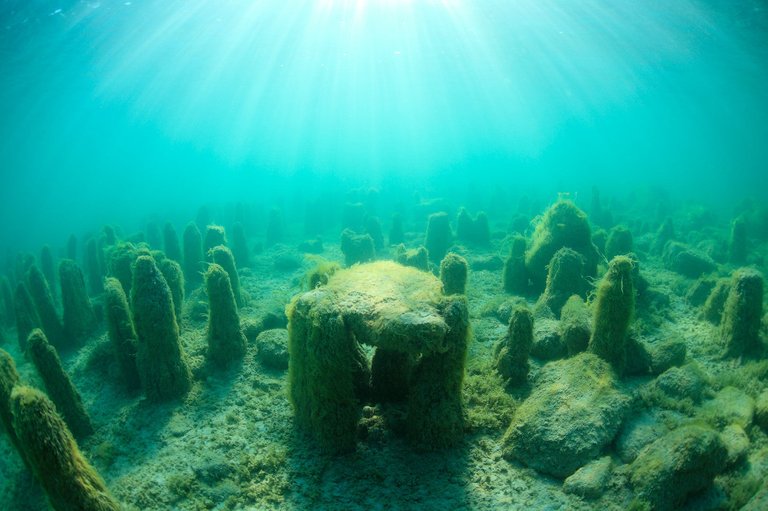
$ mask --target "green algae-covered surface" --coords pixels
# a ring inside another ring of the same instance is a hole
[[[467,419],[465,439],[458,447],[434,452],[417,452],[402,437],[404,413],[400,403],[365,403],[356,451],[342,456],[325,456],[293,426],[293,412],[288,399],[287,373],[260,364],[252,335],[243,362],[222,372],[206,366],[206,297],[199,288],[188,293],[182,316],[181,341],[193,374],[193,389],[179,401],[155,404],[121,389],[117,364],[112,359],[103,325],[81,350],[61,357],[81,394],[97,432],[79,443],[82,451],[104,478],[112,493],[129,509],[525,509],[620,509],[633,501],[630,464],[623,464],[612,445],[602,442],[595,453],[613,456],[613,467],[593,501],[563,489],[562,479],[541,474],[515,459],[504,459],[504,434],[515,419],[516,410],[532,391],[540,394],[558,385],[557,364],[550,365],[544,379],[538,378],[546,361],[534,359],[528,386],[507,389],[492,368],[495,344],[506,333],[505,304],[522,298],[503,293],[501,269],[470,270],[467,294],[470,306],[471,338],[464,389]],[[767,370],[764,361],[721,359],[719,328],[702,319],[682,295],[692,283],[648,258],[641,271],[655,292],[668,298],[663,307],[638,310],[631,334],[651,349],[673,339],[686,345],[688,356],[705,376],[703,397],[697,402],[678,396],[665,400],[658,394],[651,375],[632,376],[611,382],[624,415],[627,399],[650,412],[663,427],[673,429],[692,422],[717,429],[736,422],[747,432],[748,442],[738,464],[715,477],[714,485],[690,497],[699,510],[728,506],[735,499],[745,502],[758,488],[768,466],[768,437],[753,421],[752,412],[732,411],[735,420],[706,405],[716,399],[718,389],[728,386],[748,403],[766,387]],[[293,295],[303,292],[303,276],[314,264],[309,258],[292,271],[276,270],[274,260],[289,248],[279,245],[254,256],[251,267],[239,270],[248,304],[239,311],[246,331],[267,314],[285,307]],[[349,300],[353,292],[370,305],[385,306],[403,284],[417,294],[422,305],[439,298],[440,282],[432,275],[384,261],[372,264],[387,279],[367,282],[364,264],[337,273],[327,286],[349,291],[336,297]],[[0,439],[0,499],[10,509],[43,509],[45,498],[4,435]],[[2,346],[15,357],[22,380],[42,388],[38,376],[11,341]],[[502,241],[485,248],[455,246],[471,263],[503,251]],[[567,406],[565,418],[597,399],[599,385],[585,393],[587,401],[581,405],[577,394],[557,406]],[[326,244],[324,258],[342,260],[337,245]],[[347,279],[365,284],[350,292]],[[13,340],[12,329],[4,336]]]
[[[414,354],[435,351],[441,348],[448,327],[436,308],[441,296],[442,284],[433,275],[389,261],[351,266],[353,267],[335,273],[321,290],[321,297],[315,306],[322,309],[333,308],[343,315],[345,326],[353,332],[359,342],[367,342],[377,347],[392,348]]]

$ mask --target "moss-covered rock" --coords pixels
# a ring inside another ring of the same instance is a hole
[[[180,341],[171,292],[163,276],[151,256],[143,255],[137,259],[134,267],[131,297],[134,323],[138,339],[137,348],[137,366],[144,391],[150,401],[161,401],[181,397],[191,388],[191,376]]]
[[[522,306],[513,310],[509,321],[507,334],[501,342],[495,361],[495,369],[509,385],[520,385],[526,383],[530,366],[529,357],[533,342],[533,331],[534,321],[533,316],[527,307]]]
[[[717,393],[714,398],[705,402],[702,407],[699,416],[717,427],[721,428],[729,424],[735,424],[745,428],[749,427],[752,423],[755,411],[755,401],[747,394],[741,390],[730,386],[724,388]]]
[[[224,227],[220,225],[207,225],[206,227],[203,244],[204,253],[207,254],[209,262],[211,259],[210,251],[215,247],[220,246],[228,246],[228,241],[226,236],[226,232]]]
[[[467,281],[468,269],[468,264],[465,258],[455,253],[448,253],[441,262],[440,267],[440,278],[443,285],[443,292],[447,295],[458,294],[462,295],[465,294]]]
[[[744,217],[738,217],[732,221],[730,236],[728,244],[728,260],[733,264],[744,264],[746,261],[748,252],[747,233],[747,223]]]
[[[726,357],[738,357],[744,355],[758,355],[762,353],[763,347],[759,337],[763,310],[763,277],[758,271],[748,268],[743,268],[734,272],[732,279],[729,293],[724,306],[721,324],[721,339],[724,345]]]
[[[574,295],[570,296],[561,310],[559,329],[562,342],[566,348],[569,356],[573,356],[586,350],[591,336],[591,320],[590,311],[580,296]]]
[[[428,252],[429,260],[437,264],[441,261],[453,243],[453,233],[450,226],[448,214],[444,212],[440,212],[429,215],[425,241],[425,246]]]
[[[653,384],[656,389],[671,399],[678,400],[690,399],[694,403],[700,403],[707,388],[707,381],[706,377],[697,364],[693,363],[678,367],[672,367],[657,377]]]
[[[706,301],[717,282],[717,280],[711,277],[703,277],[696,280],[688,289],[685,296],[687,303],[695,307],[698,307],[704,304]]]
[[[612,228],[609,232],[606,240],[605,251],[604,252],[606,259],[610,260],[619,255],[626,255],[632,252],[633,248],[633,238],[629,229],[626,226],[620,225]]]
[[[624,256],[616,256],[610,263],[607,271],[597,287],[597,296],[595,302],[593,327],[588,349],[610,363],[619,374],[623,373],[626,363],[627,352],[626,347],[627,331],[634,312],[635,296],[632,275],[633,264],[631,258]]]
[[[661,223],[656,233],[656,236],[653,242],[651,249],[654,254],[662,254],[667,243],[675,238],[675,231],[673,219],[668,217]]]
[[[599,456],[616,435],[630,407],[630,399],[616,388],[616,377],[609,364],[592,354],[584,353],[568,359],[550,363],[543,368],[536,380],[534,390],[515,412],[512,422],[503,438],[503,456],[508,459],[519,461],[543,473],[562,478],[569,476],[579,468]]]
[[[612,464],[610,456],[605,456],[583,466],[565,480],[563,484],[563,492],[567,494],[574,494],[586,499],[593,500],[598,498],[604,491],[611,474]]]
[[[139,254],[139,249],[133,244],[129,242],[120,242],[109,247],[106,254],[108,272],[109,276],[116,278],[119,280],[126,294],[130,295],[132,283],[132,268],[135,261]]]
[[[726,463],[726,467],[734,467],[740,464],[746,459],[750,446],[750,441],[748,436],[743,427],[737,424],[729,424],[724,427],[720,435],[727,452]]]
[[[395,248],[395,261],[405,266],[413,267],[423,271],[429,271],[429,263],[428,252],[424,246],[420,246],[414,249],[406,249],[402,243]]]
[[[730,279],[718,279],[707,297],[700,313],[700,317],[715,325],[719,325],[721,320],[724,307],[727,297],[730,291]]]
[[[713,430],[705,427],[692,425],[681,427],[661,437],[642,451],[630,467],[630,479],[638,498],[648,504],[652,510],[664,511],[674,509],[683,504],[688,496],[710,485],[715,476],[725,468],[727,451],[719,435]]]
[[[63,259],[59,265],[59,271],[63,312],[63,324],[65,332],[69,339],[82,341],[84,337],[94,332],[97,325],[97,320],[87,292],[84,277],[79,267],[73,260]]]
[[[331,276],[337,271],[341,269],[341,265],[334,261],[330,261],[318,256],[306,256],[309,261],[314,263],[314,265],[304,276],[303,280],[305,289],[310,290],[326,284]]]
[[[512,240],[510,253],[504,264],[503,275],[503,287],[505,291],[509,293],[522,295],[527,293],[528,289],[528,275],[525,262],[526,240],[522,235],[515,235]]]
[[[671,339],[659,343],[649,348],[648,352],[649,356],[649,371],[653,374],[660,374],[672,367],[676,367],[682,365],[685,361],[687,352],[687,348],[685,342],[680,340]]]
[[[689,278],[697,278],[706,273],[714,271],[717,267],[716,263],[706,254],[698,250],[676,241],[670,241],[665,245],[662,257],[663,262],[667,268]]]
[[[367,361],[358,343],[366,343],[379,349],[399,351],[421,357],[409,385],[407,427],[408,435],[414,444],[427,448],[435,448],[456,443],[463,430],[463,415],[460,391],[466,350],[467,318],[466,301],[461,297],[443,297],[441,282],[430,274],[390,262],[382,261],[335,272],[326,285],[296,297],[287,308],[289,320],[289,374],[290,396],[296,415],[297,425],[314,436],[322,447],[334,452],[354,449],[357,421],[360,416],[359,399],[366,391],[370,374]]]
[[[259,332],[271,329],[282,329],[287,328],[288,320],[285,309],[279,307],[278,309],[270,310],[266,312],[260,317],[258,322]]]
[[[486,246],[490,243],[490,230],[487,215],[481,211],[474,218],[468,213],[466,209],[461,207],[457,216],[457,224],[456,235],[459,240],[477,245]]]
[[[104,242],[104,246],[109,247],[116,245],[118,242],[118,236],[115,227],[111,225],[104,225],[101,230],[100,237]],[[73,251],[68,250],[67,254],[68,259],[76,260],[76,258],[73,254]],[[70,242],[74,237],[75,236],[70,236]],[[75,241],[76,244],[76,238]]]
[[[607,240],[608,233],[602,228],[597,228],[592,233],[592,242],[599,254],[605,254],[605,247]]]
[[[281,370],[288,369],[289,364],[288,343],[288,331],[283,328],[266,330],[258,334],[255,341],[258,350],[256,355],[259,361],[264,365],[272,369]]]
[[[664,421],[660,418],[660,414],[649,411],[645,411],[627,420],[624,424],[615,442],[615,451],[619,458],[625,463],[630,463],[634,461],[643,448],[665,435],[670,430]]]
[[[273,253],[272,261],[274,269],[283,272],[291,272],[301,267],[302,263],[302,256],[293,248],[282,245],[277,245]]]
[[[238,307],[243,307],[246,303],[245,296],[241,289],[240,279],[232,252],[228,247],[222,245],[218,245],[209,250],[208,256],[211,262],[220,265],[228,275],[233,294]]]
[[[474,257],[469,261],[470,267],[473,271],[495,271],[503,269],[504,265],[504,261],[499,255],[494,254],[492,255],[487,255]]]
[[[637,253],[630,253],[626,255],[632,262],[632,278],[635,291],[637,297],[642,304],[648,306],[659,305],[660,301],[655,295],[664,293],[660,291],[648,289],[650,288],[650,284],[641,271],[641,263]],[[668,302],[663,305],[668,306]]]
[[[341,235],[341,250],[345,258],[345,265],[349,266],[360,263],[369,262],[373,260],[375,256],[375,249],[373,240],[369,234],[358,234],[346,228]]]
[[[649,345],[633,335],[628,335],[625,343],[626,363],[624,370],[624,375],[646,375],[650,373],[651,357]]]
[[[489,221],[485,212],[481,211],[475,216],[472,237],[472,241],[481,246],[486,246],[490,245],[490,237],[491,237]]]
[[[321,287],[301,295],[290,304],[287,313],[289,320],[289,394],[295,413],[295,420],[298,427],[317,440],[321,447],[333,453],[354,450],[356,424],[359,417],[357,387],[360,380],[368,380],[370,375],[366,359],[355,338],[347,334],[343,318],[332,302],[331,294]]]
[[[246,339],[241,329],[238,311],[228,273],[219,264],[211,263],[205,276],[206,287],[209,300],[209,318],[207,335],[208,347],[208,359],[214,364],[220,367],[225,367],[242,359],[246,349]]]
[[[469,241],[471,237],[471,233],[473,226],[473,219],[465,207],[461,207],[458,212],[456,222],[456,237],[462,241]]]
[[[486,314],[494,317],[503,324],[508,324],[512,313],[515,309],[521,306],[528,307],[528,302],[522,297],[515,296],[500,302],[496,301],[490,302],[487,306],[487,312]]]
[[[434,450],[457,445],[463,437],[465,426],[465,415],[462,388],[466,360],[469,325],[469,314],[466,298],[461,295],[452,295],[441,299],[437,306],[438,313],[448,327],[442,342],[443,347],[436,351],[428,351],[423,353],[414,369],[407,398],[406,434],[412,445],[421,450]]]
[[[183,272],[179,263],[174,260],[165,257],[163,260],[159,261],[158,266],[170,289],[174,305],[177,323],[180,327],[184,302],[184,294],[185,284]]]
[[[55,348],[48,343],[45,335],[42,330],[36,329],[30,335],[28,342],[28,353],[40,376],[51,399],[74,435],[79,438],[92,434],[94,430],[89,416],[84,406],[80,395],[62,365]]]
[[[111,495],[102,479],[81,454],[76,443],[64,422],[56,412],[54,405],[40,392],[29,387],[18,386],[13,390],[11,398],[14,428],[25,457],[34,474],[47,494],[51,507],[58,511],[118,511],[120,507],[117,501]]]
[[[106,278],[104,285],[104,302],[108,334],[123,381],[126,387],[131,390],[140,388],[141,384],[136,363],[137,346],[138,338],[133,323],[126,295],[118,279],[112,278]]]
[[[559,318],[565,302],[573,295],[584,296],[588,286],[583,274],[584,258],[577,252],[565,246],[556,252],[549,263],[545,290],[539,300],[539,304],[546,305]]]
[[[6,432],[11,443],[18,451],[19,455],[23,457],[23,451],[13,428],[12,420],[11,401],[11,394],[14,387],[19,384],[20,378],[13,359],[10,354],[0,348],[0,422]]]
[[[555,360],[567,356],[567,348],[561,337],[560,326],[558,321],[549,317],[537,317],[534,327],[533,340],[533,344],[531,348],[531,355],[540,360]]]
[[[547,273],[546,268],[552,258],[558,250],[564,247],[570,248],[581,254],[584,259],[584,268],[583,272],[586,277],[594,277],[596,273],[598,255],[591,239],[591,230],[585,213],[568,200],[559,200],[550,207],[539,220],[532,237],[531,245],[526,254],[526,266],[530,280],[536,290],[543,290],[545,286]]]

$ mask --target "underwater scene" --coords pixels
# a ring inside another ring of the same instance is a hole
[[[76,511],[203,510],[750,510],[768,510],[768,123],[768,1],[753,0],[0,0],[0,509]]]

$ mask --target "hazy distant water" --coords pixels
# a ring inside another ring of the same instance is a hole
[[[768,13],[765,1],[612,0],[278,1],[219,0],[53,1],[0,1],[0,211],[3,221],[0,239],[24,242],[23,233],[33,229],[29,242],[62,242],[68,231],[102,223],[130,221],[150,211],[174,211],[212,200],[261,200],[265,191],[278,196],[304,182],[309,194],[323,181],[380,185],[403,179],[422,183],[505,180],[512,186],[540,186],[578,191],[600,182],[608,191],[635,182],[655,183],[693,195],[717,192],[733,197],[768,187]]]

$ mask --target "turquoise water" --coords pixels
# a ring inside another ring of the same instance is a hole
[[[6,236],[24,244],[29,231],[61,236],[59,223],[91,228],[83,219],[96,212],[116,222],[136,221],[136,209],[163,211],[170,205],[189,208],[204,201],[258,199],[269,190],[278,195],[335,182],[381,186],[403,179],[422,185],[501,182],[510,187],[540,186],[552,191],[586,192],[594,183],[618,191],[632,183],[658,184],[667,190],[718,199],[738,197],[768,183],[767,10],[763,1],[531,1],[243,1],[60,1],[6,1],[2,3],[0,110],[0,203]]]

